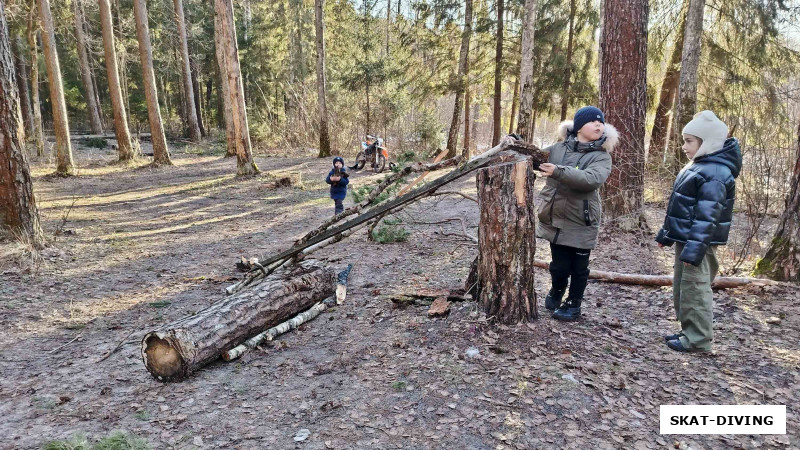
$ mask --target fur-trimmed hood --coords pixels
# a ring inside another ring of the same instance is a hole
[[[608,152],[611,152],[619,142],[619,134],[617,130],[613,125],[607,123],[605,124],[604,133],[605,141],[602,145],[602,148]],[[571,120],[567,120],[560,123],[558,130],[558,139],[562,141],[566,140],[569,135],[573,134],[574,122]]]

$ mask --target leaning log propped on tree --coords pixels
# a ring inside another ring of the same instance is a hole
[[[378,220],[389,212],[395,211],[415,201],[435,193],[438,189],[479,169],[498,164],[511,164],[529,159],[534,168],[547,161],[548,155],[533,145],[506,135],[499,145],[473,158],[455,169],[423,186],[401,195],[370,207],[381,192],[393,183],[399,181],[402,177],[411,173],[433,171],[452,166],[460,162],[460,156],[433,164],[409,166],[388,177],[375,188],[365,201],[328,220],[319,227],[297,241],[293,247],[278,254],[259,259],[260,263],[259,269],[251,271],[242,281],[225,289],[228,294],[236,293],[294,259],[297,260],[322,246],[341,240],[345,234],[374,220]],[[357,216],[343,223],[343,219],[353,215]]]
[[[144,336],[141,350],[144,363],[147,369],[153,376],[162,381],[170,381],[182,379],[208,363],[219,358],[222,353],[237,346],[249,338],[292,317],[328,297],[336,294],[336,272],[332,269],[323,267],[318,261],[308,260],[291,267],[274,272],[244,292],[228,297],[190,316],[171,323]]]

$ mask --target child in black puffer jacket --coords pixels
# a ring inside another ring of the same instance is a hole
[[[727,243],[735,198],[735,180],[741,171],[742,157],[738,141],[734,138],[728,138],[728,127],[710,111],[701,111],[682,130],[684,142],[683,149],[691,161],[677,176],[670,198],[664,224],[656,238],[660,246],[676,245],[673,282],[673,295],[675,311],[681,326],[680,332],[665,337],[669,348],[682,352],[710,352],[713,335],[713,299],[711,285],[718,270],[716,247]]]

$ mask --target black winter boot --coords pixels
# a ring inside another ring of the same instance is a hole
[[[545,302],[545,308],[550,311],[553,311],[558,308],[562,301],[566,289],[559,290],[551,288],[546,297]]]
[[[553,318],[560,321],[576,321],[580,318],[582,298],[577,299],[567,298],[555,311],[552,315]]]

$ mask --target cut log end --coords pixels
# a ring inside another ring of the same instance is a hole
[[[184,360],[177,349],[171,345],[169,341],[160,337],[155,333],[150,333],[144,337],[142,344],[142,353],[147,370],[155,377],[162,381],[168,381],[182,378],[186,372],[186,365]]]

